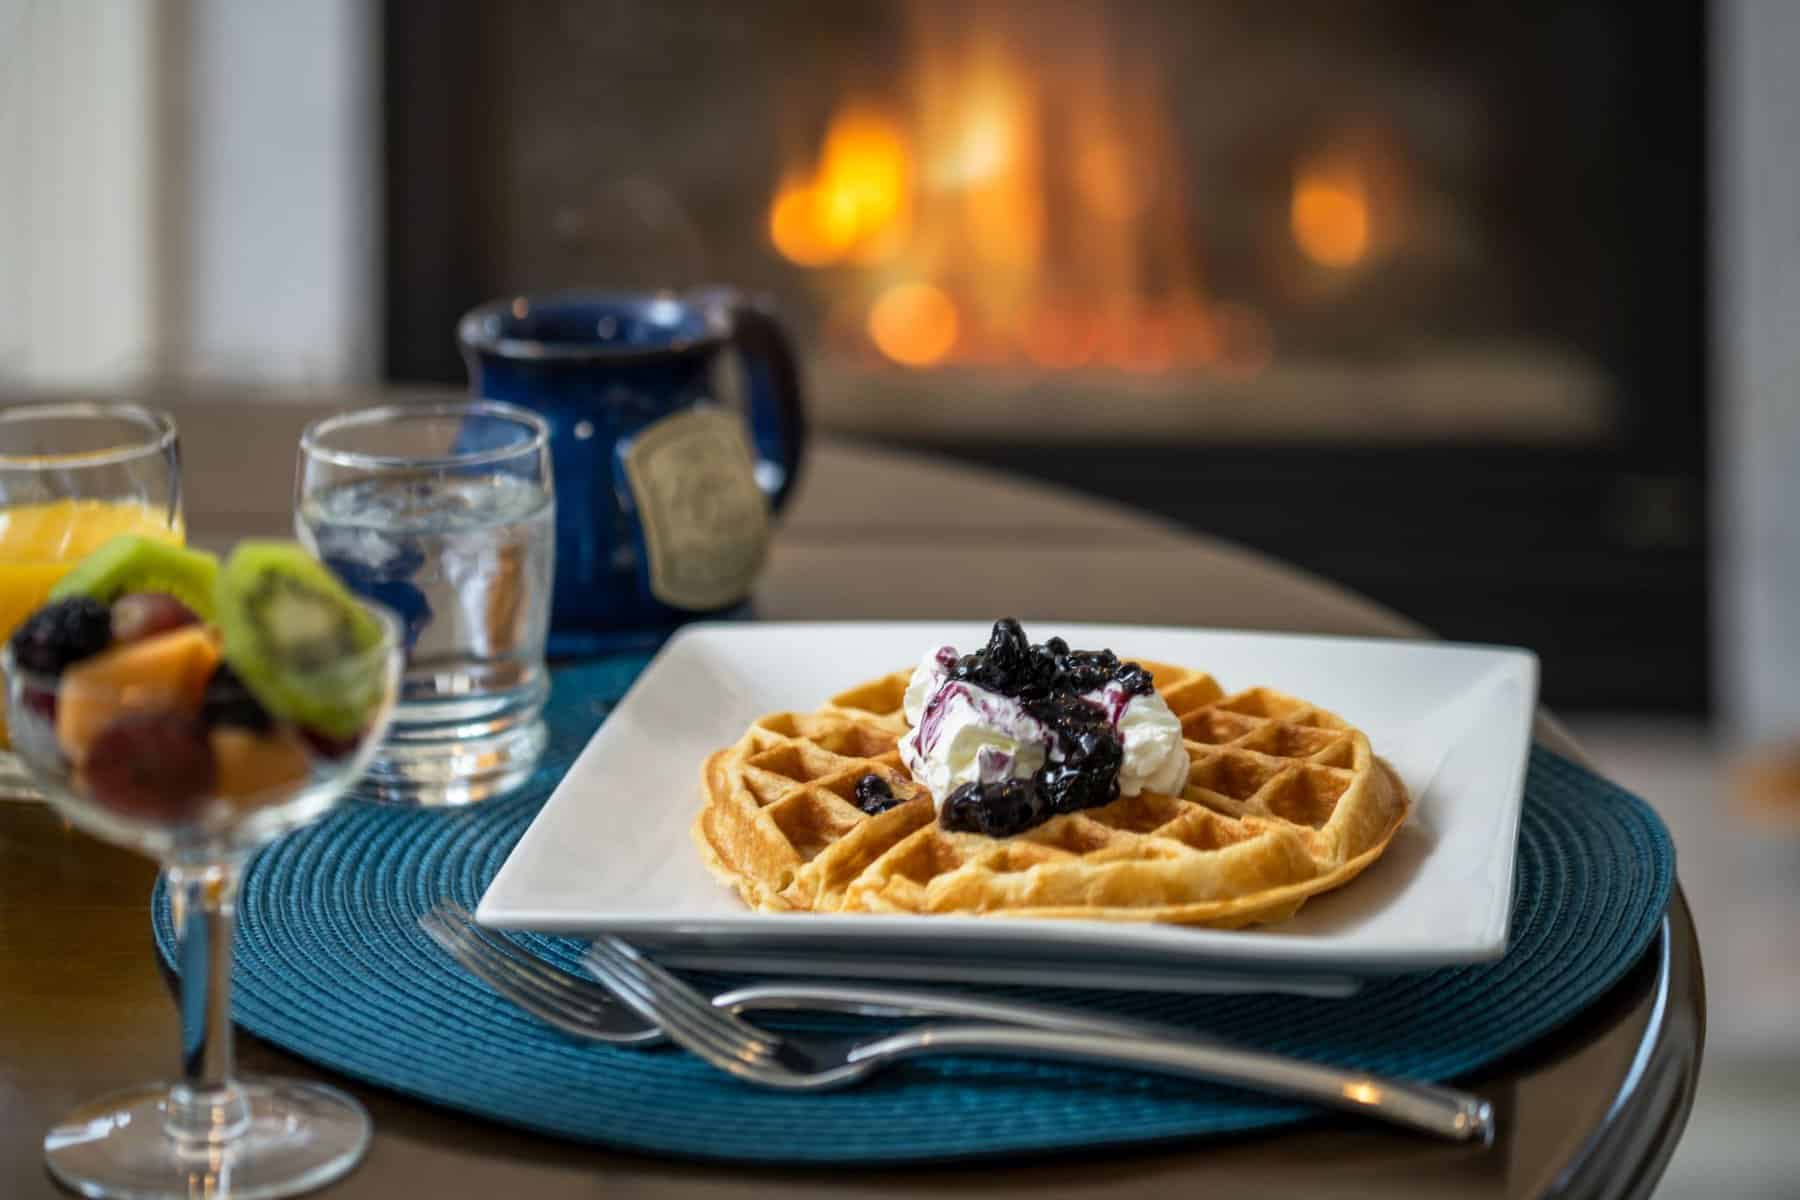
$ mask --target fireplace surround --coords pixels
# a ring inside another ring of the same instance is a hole
[[[1545,698],[1562,706],[1705,709],[1707,686],[1705,16],[1700,4],[1483,5],[1468,11],[1408,0],[1242,5],[1143,0],[1128,4],[875,2],[849,5],[549,2],[506,6],[390,0],[385,7],[386,373],[394,381],[461,381],[451,329],[461,311],[492,295],[570,286],[679,288],[724,281],[772,295],[804,341],[818,427],[1021,471],[1151,509],[1338,579],[1456,638],[1529,644],[1543,656]]]

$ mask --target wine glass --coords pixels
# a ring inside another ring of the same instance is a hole
[[[174,419],[162,411],[126,404],[78,402],[15,406],[0,410],[0,641],[10,637],[18,624],[44,600],[51,587],[83,557],[116,534],[127,533],[180,544],[184,540],[179,443]],[[6,724],[0,717],[0,794],[38,796],[27,772],[8,748]]]
[[[11,642],[0,655],[7,681],[7,709],[18,755],[59,812],[83,831],[158,859],[165,870],[179,939],[182,1071],[178,1082],[142,1084],[80,1105],[47,1133],[43,1149],[50,1172],[75,1191],[95,1197],[285,1196],[322,1185],[348,1172],[367,1150],[370,1120],[358,1102],[334,1088],[306,1081],[239,1077],[233,1071],[230,1019],[230,980],[236,897],[242,872],[251,851],[327,812],[366,767],[391,718],[400,671],[399,627],[393,615],[370,604],[374,625],[358,647],[285,676],[285,683],[311,696],[345,697],[362,725],[350,736],[328,736],[251,706],[262,718],[211,724],[179,707],[184,685],[111,677],[116,668],[79,672],[80,662],[53,676],[20,667]],[[170,660],[200,659],[209,705],[215,698],[217,631],[193,624],[163,635]],[[101,730],[76,750],[71,731]]]

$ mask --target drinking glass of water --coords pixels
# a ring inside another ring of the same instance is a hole
[[[459,805],[477,802],[515,787],[530,774],[547,740],[541,712],[550,687],[544,661],[554,564],[554,498],[547,425],[527,409],[491,402],[374,407],[313,423],[302,437],[297,488],[297,534],[351,589],[392,609],[404,621],[405,667],[400,698],[387,740],[356,790],[368,799],[411,805]]]

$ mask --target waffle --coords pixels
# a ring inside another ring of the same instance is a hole
[[[692,831],[708,867],[759,911],[946,913],[1172,922],[1228,927],[1286,919],[1314,894],[1344,885],[1379,857],[1407,814],[1406,790],[1357,728],[1308,702],[1262,687],[1227,695],[1203,672],[1143,661],[1181,725],[1190,762],[1187,784],[1179,797],[1147,792],[1065,815],[1005,838],[941,829],[930,797],[901,764],[896,744],[909,727],[901,707],[910,672],[895,672],[840,694],[813,713],[778,712],[756,720],[737,743],[710,756],[702,769],[703,806]],[[855,805],[856,782],[870,772],[887,779],[899,804],[871,817]]]

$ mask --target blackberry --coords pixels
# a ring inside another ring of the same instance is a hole
[[[274,728],[274,719],[249,690],[229,665],[221,664],[210,680],[203,699],[202,717],[208,727],[234,727],[265,734]]]
[[[13,635],[10,645],[17,665],[28,672],[47,675],[58,675],[69,665],[105,650],[111,643],[111,615],[108,606],[89,597],[77,596],[50,603],[30,616]]]
[[[902,802],[893,792],[887,780],[878,774],[870,773],[860,778],[855,787],[856,806],[869,815],[877,815]]]

